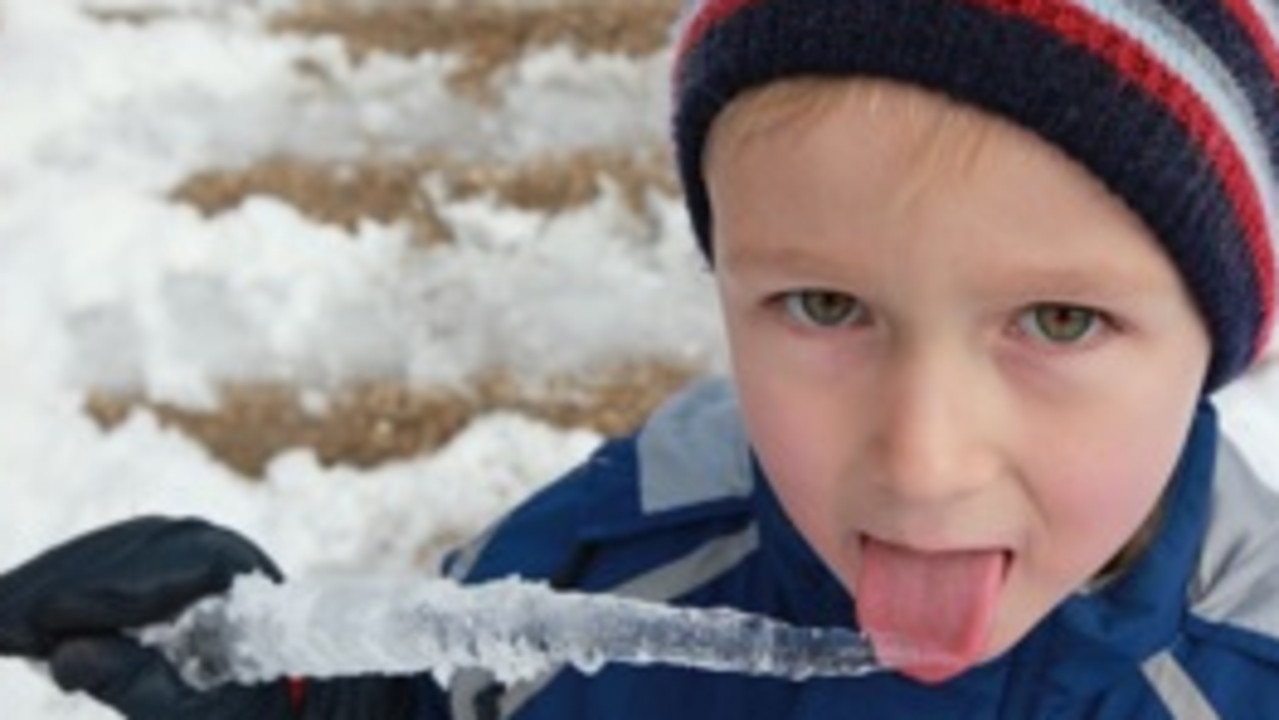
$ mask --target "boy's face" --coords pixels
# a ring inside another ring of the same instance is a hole
[[[722,136],[749,114],[722,116],[712,134],[705,172],[714,211],[716,270],[745,420],[762,464],[791,520],[857,601],[859,619],[889,658],[918,680],[939,681],[1008,649],[1066,596],[1086,585],[1153,514],[1187,436],[1209,358],[1209,337],[1171,262],[1133,214],[1078,165],[1027,132],[915,90],[881,84],[870,101],[863,81],[820,113],[727,142]],[[910,659],[908,645],[931,660]]]

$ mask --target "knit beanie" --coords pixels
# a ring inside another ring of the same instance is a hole
[[[1275,275],[1271,241],[1275,234],[1279,132],[1279,4],[1271,0],[688,0],[679,24],[674,85],[674,131],[680,171],[695,232],[708,259],[713,219],[702,172],[703,150],[712,121],[740,93],[778,79],[801,76],[874,77],[905,82],[942,93],[1028,128],[1084,165],[1143,219],[1175,263],[1211,333],[1213,352],[1205,388],[1211,391],[1245,370],[1265,347],[1274,313]]]

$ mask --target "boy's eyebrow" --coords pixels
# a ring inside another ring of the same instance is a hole
[[[1065,299],[1100,296],[1115,298],[1145,294],[1154,291],[1166,291],[1164,287],[1141,273],[1127,272],[1115,266],[1101,266],[1087,269],[1051,267],[1045,268],[1021,268],[1008,273],[1016,279],[1009,283],[1019,295]]]
[[[759,246],[750,246],[727,249],[720,254],[720,263],[728,267],[752,269],[761,268],[816,272],[832,270],[832,263],[829,257],[815,255],[790,245],[769,245]]]

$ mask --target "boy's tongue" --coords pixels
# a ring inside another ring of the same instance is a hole
[[[871,638],[882,661],[923,682],[941,682],[967,669],[978,660],[990,632],[1007,562],[1006,553],[996,550],[921,552],[867,538],[863,544],[860,573],[856,587],[859,622]]]

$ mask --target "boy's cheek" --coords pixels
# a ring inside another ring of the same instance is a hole
[[[1055,442],[1045,437],[1040,458],[1027,472],[1026,489],[1042,516],[1037,522],[1041,539],[1029,559],[1039,564],[1027,568],[1083,585],[1134,537],[1156,508],[1175,471],[1189,421],[1178,420],[1171,408],[1163,408],[1162,417],[1131,416],[1111,425],[1099,419],[1071,434],[1068,427]],[[1077,437],[1076,442],[1061,442],[1060,437]]]
[[[1029,549],[1029,570],[1055,576],[1076,586],[1082,586],[1115,554],[1128,542],[1156,505],[1165,482],[1120,467],[1078,467],[1077,472],[1060,476],[1058,486],[1042,500],[1053,508],[1039,523],[1041,542]]]

